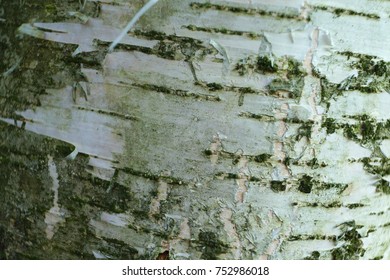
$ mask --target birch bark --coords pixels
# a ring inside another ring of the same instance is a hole
[[[10,241],[3,242],[8,249],[6,258],[36,257],[40,258],[217,259],[390,259],[390,218],[387,213],[390,203],[389,192],[390,116],[389,109],[390,38],[388,34],[390,2],[376,0],[344,1],[322,0],[269,1],[265,0],[183,1],[160,0],[136,25],[113,52],[107,53],[108,46],[142,5],[143,1],[107,0],[101,1],[89,0],[80,14],[71,14],[62,21],[23,23],[18,31],[37,38],[31,40],[63,46],[78,46],[64,54],[67,68],[46,73],[55,83],[39,96],[39,105],[16,111],[16,117],[3,115],[2,121],[24,128],[23,132],[4,125],[9,134],[23,133],[34,139],[54,139],[47,148],[36,152],[45,166],[39,175],[46,191],[47,207],[32,218],[39,222],[34,230],[36,244],[26,253]],[[56,184],[55,206],[52,198],[50,181]],[[12,226],[2,223],[3,231],[12,236]],[[57,170],[58,178],[50,178],[49,168]],[[11,175],[2,181],[11,186]],[[44,248],[43,252],[37,254],[37,243]],[[50,239],[45,235],[50,226]],[[58,215],[49,221],[45,217]],[[54,206],[58,210],[49,215]]]

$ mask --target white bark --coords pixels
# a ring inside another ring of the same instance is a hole
[[[228,259],[301,259],[306,257],[321,258],[390,258],[389,196],[378,190],[378,181],[388,185],[387,157],[390,153],[388,127],[384,130],[382,139],[364,140],[363,121],[355,118],[366,113],[374,127],[390,118],[388,107],[390,101],[385,76],[359,71],[358,65],[366,55],[374,56],[372,63],[390,61],[390,38],[388,34],[390,3],[385,1],[351,1],[314,0],[274,1],[199,1],[191,6],[192,1],[160,0],[134,28],[145,33],[130,33],[114,52],[106,54],[99,70],[84,65],[81,70],[88,80],[80,85],[91,92],[84,98],[80,89],[72,101],[72,84],[60,89],[47,89],[48,94],[40,107],[20,113],[27,121],[26,130],[67,141],[75,146],[79,152],[90,156],[91,174],[105,180],[112,179],[135,194],[136,199],[150,202],[147,222],[130,211],[118,214],[103,211],[89,222],[97,236],[118,239],[138,250],[141,257],[151,250],[151,257],[168,250],[173,259],[223,258]],[[100,1],[101,12],[98,18],[90,18],[87,23],[36,23],[32,25],[43,32],[45,39],[79,45],[78,52],[103,52],[141,5],[140,1],[107,1]],[[266,57],[277,70],[256,69],[259,57]],[[368,74],[373,78],[352,88],[351,74],[363,79]],[[374,93],[364,93],[361,89],[379,81]],[[289,73],[293,59],[299,62],[298,73]],[[332,119],[339,126],[327,132],[326,121]],[[347,127],[355,127],[356,140],[346,134]],[[324,89],[324,82],[338,84],[333,91]],[[105,253],[92,248],[94,256],[105,257]],[[371,167],[381,164],[381,171],[369,172]],[[107,43],[102,46],[93,42],[94,38]],[[167,231],[163,238],[155,233]],[[236,69],[241,65],[243,76]],[[326,101],[327,94],[335,95]],[[157,30],[161,35],[150,33]]]

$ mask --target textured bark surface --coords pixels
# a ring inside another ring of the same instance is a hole
[[[388,34],[390,2],[377,0],[345,1],[320,0],[266,1],[182,1],[162,0],[151,9],[113,52],[107,53],[108,46],[144,2],[118,0],[90,1],[82,9],[77,1],[45,1],[36,15],[16,20],[8,16],[17,7],[27,9],[35,5],[30,3],[4,4],[2,45],[6,49],[0,99],[2,116],[0,162],[2,171],[0,175],[0,257],[12,259],[28,258],[121,259],[323,259],[389,259],[389,210],[390,98],[390,54]],[[21,46],[21,54],[14,50],[15,46]]]

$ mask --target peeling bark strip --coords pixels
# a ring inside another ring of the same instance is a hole
[[[48,165],[49,169],[49,173],[53,181],[53,193],[54,191],[53,205],[51,209],[46,213],[45,220],[46,225],[47,223],[46,231],[46,235],[48,239],[52,239],[53,235],[54,235],[59,223],[64,221],[64,215],[63,210],[61,210],[58,204],[58,190],[59,186],[58,175],[55,164],[52,157],[50,155],[49,158]]]
[[[108,50],[110,52],[112,52],[116,46],[123,38],[128,32],[135,24],[143,14],[147,12],[150,8],[158,2],[158,0],[151,0],[144,5],[134,16],[128,24],[122,31],[120,35],[113,41]]]
[[[52,156],[44,156],[47,176],[53,178],[53,196],[46,196],[53,208],[39,212],[37,220],[47,222],[42,232],[47,254],[55,259],[58,248],[74,256],[81,252],[84,258],[119,259],[390,259],[390,164],[390,96],[390,37],[386,36],[389,23],[390,3],[385,1],[353,0],[340,1],[330,0],[176,1],[160,0],[138,21],[129,32],[122,32],[123,38],[116,41],[108,53],[106,49],[146,1],[89,1],[79,12],[90,11],[89,18],[79,16],[82,22],[75,22],[74,13],[58,22],[37,22],[21,25],[19,32],[33,36],[35,41],[57,44],[75,44],[78,48],[67,52],[67,61],[76,67],[48,74],[53,79],[66,81],[47,86],[39,99],[41,105],[17,111],[14,118],[4,114],[2,120],[23,127],[22,134],[34,133],[68,142],[80,153],[71,161],[54,161]],[[69,248],[61,242],[72,235],[75,228],[83,237],[83,246]],[[12,147],[9,165],[16,165],[29,155]],[[34,68],[34,63],[16,59],[17,65],[2,74],[6,78],[13,76],[19,64]],[[49,215],[59,213],[60,208],[66,210],[67,218],[59,223]],[[0,163],[5,164],[5,157],[0,153]],[[10,227],[1,224],[0,230]]]

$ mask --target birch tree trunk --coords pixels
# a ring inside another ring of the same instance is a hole
[[[0,163],[3,171],[0,176],[1,203],[0,236],[0,258],[145,259],[390,259],[389,174],[390,85],[389,81],[390,39],[388,34],[390,2],[377,0],[289,0],[159,1],[111,53],[106,52],[108,46],[145,1],[114,0],[62,1],[41,2],[38,13],[18,20],[6,16],[18,5],[4,3],[3,30],[9,32],[2,43],[6,50],[1,89],[2,114]],[[27,10],[35,4],[19,3],[19,7]],[[11,28],[17,24],[18,36]]]

